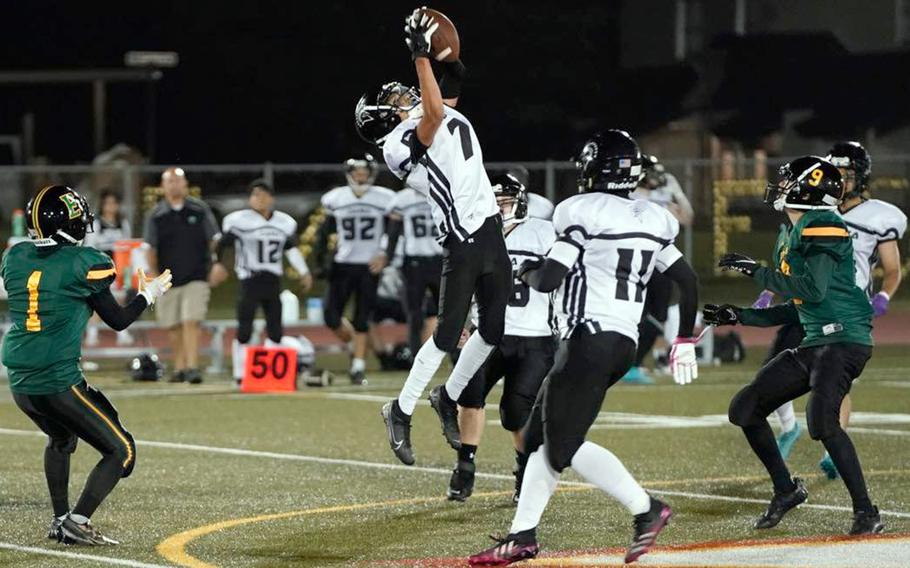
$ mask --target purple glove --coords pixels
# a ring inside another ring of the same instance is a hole
[[[751,307],[754,309],[765,309],[771,306],[774,297],[774,293],[768,290],[763,290]]]
[[[875,295],[871,301],[871,304],[874,311],[874,317],[879,317],[884,315],[887,311],[890,299],[889,295],[884,292],[880,292]]]

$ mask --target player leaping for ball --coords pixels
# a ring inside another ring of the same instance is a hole
[[[642,156],[636,142],[625,131],[609,130],[586,142],[577,161],[580,194],[564,200],[556,208],[552,222],[559,236],[544,260],[526,260],[519,269],[519,278],[535,290],[546,293],[558,289],[555,305],[562,307],[559,322],[563,331],[554,366],[545,380],[523,431],[524,449],[529,455],[516,511],[509,533],[492,547],[469,558],[470,565],[505,565],[536,556],[539,550],[535,530],[565,468],[571,467],[586,480],[619,501],[634,517],[634,534],[624,560],[632,563],[648,551],[672,515],[670,507],[646,493],[613,452],[584,439],[600,411],[607,390],[621,378],[634,362],[640,322],[649,280],[656,269],[680,285],[680,333],[671,350],[671,366],[676,383],[685,384],[697,377],[695,338],[691,337],[697,310],[697,277],[674,244],[680,224],[665,208],[647,201],[629,198],[642,176]]]
[[[410,439],[411,418],[417,402],[447,353],[456,349],[470,307],[472,296],[476,297],[479,313],[478,329],[466,342],[455,367],[445,385],[432,389],[430,400],[441,419],[446,440],[455,449],[460,447],[456,400],[503,336],[505,311],[511,289],[512,271],[504,240],[499,209],[484,167],[482,152],[472,125],[466,117],[446,104],[429,61],[432,38],[440,23],[420,9],[406,19],[406,42],[411,52],[419,80],[420,94],[397,83],[385,84],[378,92],[364,95],[355,109],[355,124],[362,137],[383,147],[384,158],[390,169],[413,187],[426,190],[442,245],[445,250],[438,324],[434,334],[418,351],[407,379],[397,399],[389,402],[382,409],[390,445],[397,458],[409,465],[415,461]],[[446,100],[454,103],[460,91],[458,72],[463,67],[457,59],[443,67]]]
[[[10,388],[16,405],[49,437],[44,452],[44,467],[54,515],[47,537],[64,543],[97,546],[119,544],[106,537],[91,524],[90,518],[120,480],[129,476],[135,467],[136,447],[132,435],[123,427],[116,409],[99,390],[87,384],[80,368],[82,334],[94,310],[108,326],[118,331],[125,329],[172,286],[170,270],[149,281],[140,273],[139,293],[125,308],[119,305],[109,289],[116,275],[110,256],[81,244],[94,218],[84,197],[66,186],[54,185],[38,191],[25,208],[30,239],[7,250],[0,265],[0,276],[9,294],[10,329],[3,342],[2,361],[9,371]],[[86,480],[85,487],[74,507],[70,509],[68,491],[71,457],[80,438],[103,455]]]

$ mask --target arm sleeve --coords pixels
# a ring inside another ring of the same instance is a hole
[[[145,297],[139,293],[126,307],[121,307],[114,298],[109,288],[107,288],[88,297],[88,304],[101,318],[106,324],[116,331],[122,331],[134,322],[142,313],[148,305]]]
[[[788,302],[763,309],[743,308],[739,313],[739,317],[740,323],[747,326],[764,327],[772,327],[792,323],[799,323],[799,318],[797,308],[791,303]]]
[[[391,259],[394,257],[398,241],[403,230],[403,221],[400,219],[394,219],[386,217],[386,231],[387,241],[385,251],[387,258]]]
[[[224,232],[216,242],[215,251],[215,257],[218,262],[223,262],[223,255],[226,249],[234,245],[236,237],[232,232]]]
[[[441,95],[443,99],[448,99],[457,98],[460,96],[464,79],[466,75],[466,68],[459,59],[452,62],[445,62],[441,63],[441,77],[439,84]]]
[[[522,277],[523,281],[536,290],[543,293],[548,293],[554,291],[560,284],[571,269],[553,258],[549,256],[543,260],[542,264],[538,267],[525,273]]]
[[[323,267],[325,264],[325,260],[328,249],[328,242],[330,235],[336,232],[337,230],[335,217],[327,215],[323,223],[319,228],[313,249],[315,262],[317,267]]]
[[[823,299],[827,291],[831,274],[835,271],[836,263],[835,258],[826,253],[816,253],[810,255],[806,260],[806,271],[798,275],[786,275],[782,272],[765,267],[761,267],[755,272],[754,279],[759,285],[789,300],[798,299],[809,302],[818,302]]]
[[[685,260],[680,256],[672,265],[662,272],[677,284],[680,290],[679,311],[680,309],[679,337],[692,337],[698,309],[698,280],[696,274]]]

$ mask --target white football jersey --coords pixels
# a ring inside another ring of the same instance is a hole
[[[297,237],[297,222],[288,214],[275,210],[269,219],[252,209],[244,209],[227,214],[222,221],[222,239],[229,235],[235,239],[235,269],[238,279],[247,279],[255,272],[268,272],[281,276],[283,272],[282,259],[285,249],[296,245]]]
[[[536,337],[552,335],[555,330],[555,319],[550,295],[533,289],[515,277],[505,316],[505,335],[528,337]],[[552,223],[541,219],[529,218],[523,223],[519,224],[505,236],[505,240],[514,273],[525,259],[541,259],[546,256],[556,239],[556,234]]]
[[[444,119],[427,151],[420,156],[419,141],[413,139],[419,119],[408,119],[399,124],[386,139],[383,148],[384,159],[391,171],[401,179],[407,178],[414,189],[426,192],[439,233],[438,240],[441,244],[450,233],[461,241],[467,240],[471,234],[478,230],[487,218],[496,214],[499,210],[484,166],[481,148],[473,128],[467,118],[453,108],[446,106]]]
[[[353,264],[367,264],[381,249],[380,241],[384,233],[384,218],[389,204],[396,194],[386,187],[370,186],[359,198],[350,186],[341,186],[333,189],[321,197],[321,203],[327,214],[335,217],[337,234],[337,246],[334,258],[335,262]]]
[[[553,223],[559,238],[548,256],[571,268],[564,282],[557,291],[555,302],[561,313],[559,322],[565,337],[578,325],[586,325],[591,332],[616,331],[636,341],[646,295],[646,287],[655,269],[663,272],[683,255],[673,244],[680,228],[677,220],[664,207],[644,200],[629,199],[605,193],[584,193],[568,198],[556,207]]]
[[[666,208],[675,203],[690,209],[691,205],[676,177],[669,173],[665,173],[667,183],[654,189],[650,190],[639,188],[632,192],[631,196],[636,199],[642,199],[650,201]]]
[[[907,225],[907,216],[897,207],[889,203],[875,199],[870,199],[854,207],[842,215],[852,238],[856,271],[856,285],[872,296],[871,273],[878,261],[877,248],[880,243],[903,238]]]
[[[417,256],[422,257],[442,255],[442,249],[436,240],[439,236],[439,232],[433,220],[431,207],[425,195],[410,187],[406,187],[396,193],[389,207],[388,213],[394,213],[402,218],[403,226],[402,239],[399,240],[399,246],[403,246],[403,255],[408,256]]]
[[[529,192],[527,195],[528,197],[528,215],[533,218],[548,220],[552,219],[555,207],[553,203],[550,200],[543,196],[538,194]]]

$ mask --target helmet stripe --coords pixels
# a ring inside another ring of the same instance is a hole
[[[45,238],[40,228],[38,212],[40,203],[45,193],[54,186],[50,185],[42,189],[35,198],[32,210],[32,220],[33,226],[39,238]]]

